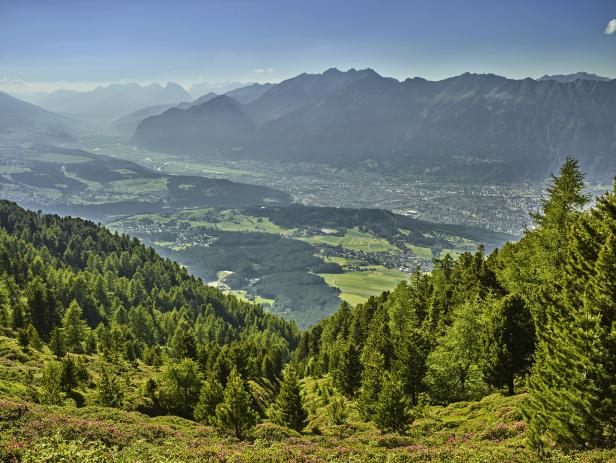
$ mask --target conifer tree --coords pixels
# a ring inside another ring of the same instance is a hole
[[[82,319],[82,309],[74,299],[70,304],[62,320],[62,330],[65,340],[65,346],[68,351],[76,353],[82,353],[84,350],[84,346],[86,327],[86,323]]]
[[[338,366],[333,374],[334,385],[344,394],[349,397],[354,396],[360,384],[361,378],[361,369],[360,354],[352,341],[347,341],[342,350],[338,362]]]
[[[565,266],[571,225],[576,222],[583,208],[588,202],[589,198],[584,192],[584,175],[580,170],[578,161],[569,156],[562,166],[558,175],[553,177],[540,211],[531,215],[537,227],[525,231],[523,238],[518,243],[505,245],[499,254],[499,260],[503,268],[499,275],[499,279],[509,292],[523,295],[529,305],[536,327],[539,331],[546,322],[545,305],[540,299],[541,289],[546,285],[550,285],[562,275]]]
[[[274,404],[274,419],[277,423],[290,428],[301,433],[307,422],[308,415],[304,407],[303,399],[301,393],[301,388],[294,368],[290,365],[284,372],[279,394]]]
[[[97,402],[103,406],[114,407],[119,407],[122,405],[124,394],[119,380],[117,376],[109,372],[109,370],[106,366],[102,365],[100,369],[100,375],[97,384]]]
[[[534,351],[535,339],[534,327],[531,314],[522,298],[517,295],[507,295],[495,304],[488,315],[482,341],[481,365],[485,380],[489,384],[496,387],[508,386],[508,395],[514,395],[514,380],[516,375],[527,371],[531,364],[531,357]]]
[[[371,420],[374,414],[377,401],[380,393],[385,372],[385,361],[381,352],[365,351],[362,357],[364,366],[362,375],[361,388],[358,400],[359,409],[360,413],[365,420]]]
[[[189,418],[193,417],[193,410],[198,401],[201,385],[201,377],[198,369],[198,365],[191,359],[186,358],[178,363],[169,364],[164,371],[162,377],[162,399],[168,410],[173,412],[183,417]]]
[[[582,215],[572,231],[564,275],[543,294],[546,322],[543,329],[538,332],[540,342],[535,366],[528,385],[529,397],[523,411],[528,424],[528,439],[537,450],[554,443],[571,447],[591,447],[614,444],[614,430],[616,426],[616,390],[613,385],[616,374],[616,346],[614,325],[616,310],[616,285],[613,280],[616,269],[616,195],[608,194],[598,200],[595,209]]]
[[[60,328],[54,328],[51,333],[49,344],[49,347],[55,356],[59,358],[63,357],[66,353],[64,341],[64,337]]]
[[[61,363],[57,361],[53,361],[46,364],[42,374],[41,385],[43,391],[42,402],[52,405],[60,405],[63,403],[64,397],[62,385],[62,377],[63,367]]]
[[[221,384],[214,379],[204,381],[200,391],[199,400],[194,410],[194,418],[198,421],[210,425],[216,423],[216,407],[222,402],[224,390]]]
[[[383,385],[378,397],[378,401],[375,405],[374,421],[378,429],[383,432],[396,432],[403,433],[412,421],[412,416],[409,411],[409,404],[404,392],[402,384],[399,380],[396,380],[394,376],[388,373],[383,380]]]
[[[251,401],[249,393],[244,389],[243,379],[234,367],[229,377],[224,391],[223,400],[216,408],[216,412],[217,424],[222,428],[230,431],[234,434],[236,438],[241,439],[245,436],[246,432],[256,425],[257,419],[257,415],[251,406]]]

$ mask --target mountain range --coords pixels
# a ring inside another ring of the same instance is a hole
[[[611,80],[610,78],[601,76],[594,74],[581,71],[582,72],[573,73],[569,74],[545,75],[537,80],[543,81],[548,80],[554,80],[563,83],[571,82],[579,79],[584,80],[607,81]]]
[[[69,127],[73,121],[67,118],[58,115],[37,106],[15,98],[5,93],[0,92],[0,132],[4,137],[14,134],[42,137],[47,139],[62,140],[67,140],[71,138],[67,133]]]
[[[491,74],[464,74],[439,81],[414,78],[401,81],[381,76],[371,69],[342,71],[330,69],[321,74],[303,74],[271,86],[254,100],[243,103],[226,95],[186,109],[173,108],[157,116],[147,118],[140,123],[132,140],[135,144],[160,151],[182,152],[198,157],[219,157],[235,159],[324,163],[336,166],[346,166],[370,160],[387,170],[443,176],[464,176],[471,179],[516,180],[527,178],[544,178],[566,155],[575,154],[590,174],[601,174],[605,165],[616,162],[616,80],[607,81],[579,78],[569,82],[561,82],[556,79],[531,79],[515,80]]]
[[[112,121],[132,112],[154,105],[175,105],[184,101],[192,101],[192,97],[183,87],[176,83],[170,82],[163,86],[158,82],[143,86],[136,83],[124,84],[114,84],[107,86],[100,86],[89,92],[81,92],[61,89],[51,93],[42,93],[23,96],[27,100],[50,111],[82,121],[99,123]]]
[[[111,130],[116,134],[125,137],[129,137],[133,135],[140,122],[149,117],[158,115],[172,108],[187,109],[207,102],[220,95],[217,93],[209,92],[202,95],[192,102],[184,102],[177,104],[166,104],[150,106],[136,111],[122,117],[111,124]],[[274,84],[263,84],[256,83],[231,90],[224,94],[229,96],[241,103],[249,103],[255,100],[272,87]]]

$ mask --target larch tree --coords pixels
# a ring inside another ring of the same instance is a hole
[[[294,368],[290,365],[285,371],[283,375],[283,379],[280,387],[280,391],[275,401],[274,406],[273,418],[277,423],[299,432],[303,430],[307,423],[308,414],[304,406],[303,398],[301,392],[301,388]]]
[[[230,431],[239,439],[243,439],[247,431],[254,427],[257,421],[258,415],[252,408],[250,395],[245,389],[243,379],[236,369],[233,369],[229,377],[224,391],[223,400],[216,408],[216,416],[218,425],[222,428]]]

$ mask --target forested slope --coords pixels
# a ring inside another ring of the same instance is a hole
[[[493,462],[566,461],[607,462],[616,460],[616,393],[613,386],[616,370],[616,194],[607,192],[589,209],[577,161],[568,159],[549,189],[541,211],[534,216],[536,227],[527,231],[522,239],[484,256],[484,250],[436,260],[432,274],[415,273],[411,281],[355,307],[343,303],[338,312],[301,334],[293,325],[205,285],[180,267],[126,236],[117,235],[86,221],[28,212],[9,202],[0,202],[0,430],[0,458],[9,461],[192,461],[411,462],[418,461]]]

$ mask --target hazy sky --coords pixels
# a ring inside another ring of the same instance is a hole
[[[411,76],[438,79],[466,72],[491,72],[515,78],[537,77],[547,73],[567,73],[582,70],[616,78],[616,0],[443,0],[401,1],[306,0],[136,1],[0,0],[0,89],[19,92],[59,88],[91,88],[97,84],[118,81],[176,81],[186,85],[199,81],[278,81],[303,72],[320,72],[330,67],[343,69],[372,67],[381,74],[402,79]]]

